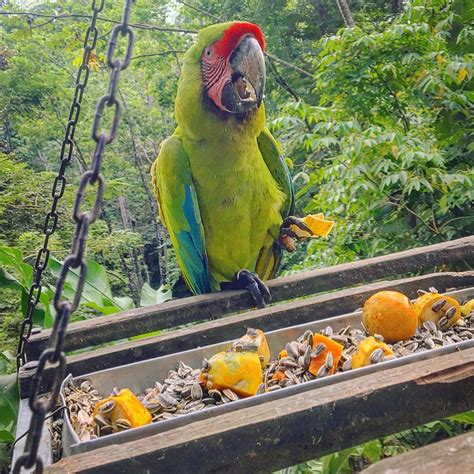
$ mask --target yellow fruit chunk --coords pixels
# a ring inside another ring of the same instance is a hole
[[[97,403],[94,409],[94,416],[101,412],[100,407],[112,400],[115,402],[115,407],[109,412],[101,414],[113,423],[121,418],[129,421],[132,428],[142,426],[151,423],[152,417],[150,413],[142,404],[130,389],[127,388],[120,391],[119,395],[111,396]]]
[[[259,355],[255,352],[246,351],[244,352],[221,352],[213,356],[208,362],[208,368],[202,371],[200,375],[200,380],[209,389],[216,389],[220,390],[228,388],[243,397],[255,395],[259,386],[263,380],[263,373]]]
[[[418,319],[417,314],[413,306],[408,297],[399,292],[393,291],[380,291],[369,298],[365,303],[363,309],[363,322],[367,332],[371,335],[378,334],[382,335],[385,341],[391,343],[411,338],[415,333],[418,323]]]
[[[351,365],[352,369],[354,369],[369,365],[376,362],[371,360],[371,355],[375,350],[380,349],[383,351],[383,356],[389,356],[394,355],[390,348],[386,344],[375,339],[374,337],[370,336],[365,339],[359,343],[357,347],[357,351],[352,357],[352,361]]]
[[[443,328],[446,328],[451,326],[457,322],[461,316],[461,308],[459,302],[453,298],[437,293],[430,293],[432,292],[421,295],[414,303],[414,308],[418,317],[420,326],[424,321],[431,321]]]
[[[468,317],[470,314],[470,313],[474,311],[474,299],[468,300],[465,304],[461,306],[461,312],[464,317]]]
[[[266,338],[265,333],[260,329],[248,328],[246,334],[232,344],[232,351],[256,351],[259,356],[260,356],[262,365],[263,366],[267,365],[270,359],[270,350]]]
[[[290,226],[290,229],[297,234],[298,238],[303,239],[310,237],[312,238],[319,237],[327,237],[333,227],[335,223],[334,221],[325,220],[323,213],[318,214],[310,215],[305,216],[301,221],[312,230],[313,234],[311,236],[308,232],[301,229],[294,224]]]

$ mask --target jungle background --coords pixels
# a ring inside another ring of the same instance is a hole
[[[108,148],[102,169],[107,183],[104,210],[89,232],[89,274],[84,296],[73,320],[95,317],[166,300],[179,272],[167,234],[157,216],[157,209],[150,187],[149,170],[163,140],[174,131],[173,105],[183,54],[200,28],[219,21],[235,19],[257,22],[264,31],[268,48],[266,105],[268,126],[283,146],[296,188],[297,216],[320,211],[337,223],[329,238],[300,244],[296,253],[285,256],[282,273],[322,267],[474,234],[473,82],[474,16],[472,1],[464,0],[343,0],[203,0],[199,2],[139,0],[133,7],[132,20],[136,34],[135,57],[120,82],[120,95],[125,107],[116,141]],[[14,371],[14,358],[24,302],[33,278],[33,264],[43,239],[43,223],[50,206],[52,187],[79,65],[90,7],[88,0],[39,1],[13,0],[0,3],[0,374]],[[65,192],[58,207],[58,230],[50,237],[51,256],[45,278],[45,289],[35,316],[35,325],[50,327],[55,317],[51,307],[55,279],[69,250],[74,227],[72,209],[79,176],[90,165],[94,144],[90,132],[96,102],[105,90],[108,78],[105,56],[108,37],[121,12],[121,2],[108,2],[100,18],[98,44],[90,59],[90,79],[83,100]],[[375,459],[471,428],[474,418],[471,413],[406,432],[289,469],[293,472],[352,472]],[[0,420],[1,463],[8,464],[8,444],[14,440],[15,387],[12,377],[1,385],[0,409],[12,416]],[[69,288],[72,293],[75,281],[68,281]]]

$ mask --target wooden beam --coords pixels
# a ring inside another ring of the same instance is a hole
[[[243,472],[268,472],[311,459],[437,419],[474,408],[474,347],[459,352],[364,376],[357,379],[319,388],[197,422],[139,440],[116,446],[110,446],[65,458],[46,470],[50,473],[99,473],[191,472],[195,473],[214,472],[238,473]]]
[[[363,471],[364,474],[431,474],[435,473],[452,474],[468,473],[473,471],[474,467],[474,432],[469,432],[443,441],[438,442],[389,458],[380,461]]]
[[[164,355],[237,338],[243,334],[248,327],[256,327],[268,331],[327,318],[351,312],[362,306],[365,300],[374,293],[386,289],[400,290],[411,297],[415,297],[417,288],[437,287],[442,292],[449,288],[460,288],[474,285],[474,272],[450,273],[446,272],[399,280],[382,282],[349,289],[240,314],[174,331],[162,335],[134,341],[126,342],[67,357],[67,370],[75,376]],[[21,370],[19,377],[21,397],[27,396],[34,371]],[[47,370],[43,378],[45,382],[43,389],[47,390],[49,376]]]
[[[304,272],[270,281],[268,285],[271,291],[274,303],[336,289],[396,276],[402,276],[412,272],[419,273],[437,266],[461,262],[474,262],[474,236],[378,257],[311,271]],[[227,291],[214,294],[201,295],[141,308],[70,324],[65,341],[65,351],[71,351],[129,337],[200,321],[219,318],[232,313],[252,308],[253,303],[246,291]],[[27,346],[29,360],[36,360],[47,345],[50,337],[50,330],[44,330],[37,334],[32,335]]]

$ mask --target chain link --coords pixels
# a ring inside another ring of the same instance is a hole
[[[42,472],[43,465],[38,453],[42,430],[47,413],[54,408],[65,373],[66,359],[63,350],[64,339],[69,318],[79,304],[87,272],[87,266],[84,257],[89,227],[99,216],[102,204],[105,184],[101,171],[101,167],[105,146],[114,140],[120,120],[121,105],[115,96],[117,90],[120,72],[128,66],[133,49],[134,35],[128,24],[132,0],[125,0],[122,21],[112,32],[107,53],[107,63],[112,69],[107,93],[98,100],[92,130],[92,137],[96,143],[91,170],[86,171],[82,176],[78,188],[73,214],[76,226],[70,255],[64,260],[54,296],[54,305],[56,316],[48,347],[40,356],[32,381],[29,402],[32,415],[24,453],[17,459],[12,473],[19,473],[22,467],[29,469],[35,467],[36,472]],[[78,285],[71,301],[63,298],[63,292],[68,272],[79,268]],[[81,211],[85,191],[88,185],[96,185],[96,195],[92,210],[88,211]],[[105,109],[113,107],[112,123],[108,132],[99,132],[101,119]],[[117,60],[114,56],[118,33],[127,38],[125,57]],[[97,38],[94,19],[86,33],[85,50],[91,51]],[[47,391],[49,395],[39,396],[43,389],[43,377],[46,368],[53,373],[53,381]],[[54,207],[44,226],[47,231],[56,226],[57,220]],[[69,118],[68,127],[78,119],[80,107],[73,104]],[[47,247],[39,256],[37,260],[39,269],[46,265],[49,254]],[[34,293],[41,290],[41,285],[34,285],[35,290],[30,291],[30,302],[38,301],[39,297]],[[95,16],[103,8],[104,0],[100,0],[100,5],[94,0],[92,6]],[[62,185],[54,186],[53,194],[62,194]],[[65,139],[72,139],[75,128],[71,125],[71,132]],[[62,152],[66,153],[66,145],[63,145]],[[76,94],[81,98],[83,90]],[[92,33],[92,43],[88,44]],[[86,71],[84,78],[89,77]],[[82,78],[80,69],[78,75]],[[32,330],[30,325],[28,333]]]
[[[65,133],[60,152],[60,167],[54,181],[51,195],[53,199],[51,209],[46,216],[43,228],[44,237],[42,246],[38,252],[34,267],[34,279],[29,293],[26,313],[21,325],[16,359],[18,371],[26,361],[26,353],[27,343],[30,336],[33,324],[33,315],[40,298],[42,286],[42,275],[47,266],[50,253],[48,246],[50,236],[56,232],[59,217],[56,211],[60,200],[63,196],[66,184],[65,171],[71,160],[74,147],[74,136],[77,123],[79,119],[84,91],[87,85],[89,76],[89,60],[91,52],[95,49],[98,35],[96,24],[97,19],[105,4],[105,0],[98,2],[93,0],[91,7],[92,12],[91,21],[85,33],[84,48],[82,61],[77,73],[73,100],[70,109]]]

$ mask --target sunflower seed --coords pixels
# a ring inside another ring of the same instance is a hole
[[[202,368],[205,370],[209,370],[210,366],[208,359],[204,358],[202,364]]]
[[[311,352],[311,357],[315,358],[316,357],[325,351],[327,347],[324,343],[319,343],[314,349],[312,353]]]
[[[220,391],[215,389],[210,389],[208,392],[209,396],[213,398],[217,401],[221,401],[222,397],[222,395]]]
[[[114,424],[115,428],[119,430],[126,430],[131,428],[131,424],[129,420],[127,419],[117,419]]]
[[[284,372],[287,379],[291,381],[294,384],[298,384],[300,383],[299,379],[290,371],[288,370]]]
[[[429,287],[429,292],[434,293],[438,293],[438,290],[434,287]]]
[[[224,389],[222,392],[224,395],[232,401],[236,401],[240,398],[235,392],[230,389]]]
[[[113,432],[113,428],[111,425],[107,425],[102,427],[98,430],[99,434],[98,436],[105,436],[110,434]]]
[[[332,369],[334,364],[334,360],[332,352],[328,352],[326,355],[325,364],[328,370]]]
[[[351,370],[352,366],[352,358],[348,358],[344,363],[342,367],[342,370],[345,371]]]
[[[256,394],[258,395],[266,392],[266,387],[264,383],[260,384],[257,390]]]
[[[193,400],[201,400],[203,395],[203,392],[201,387],[199,383],[196,383],[192,386],[191,391],[191,396]]]
[[[435,344],[433,340],[429,337],[425,339],[424,342],[427,347],[431,349],[435,348]]]
[[[437,301],[431,306],[432,311],[437,312],[441,310],[445,305],[447,302],[447,300],[445,299],[441,299]]]
[[[303,356],[303,363],[302,367],[306,367],[305,368],[309,367],[309,366],[311,359],[311,346],[308,346],[305,351],[304,355]]]
[[[183,399],[187,399],[192,397],[192,387],[194,386],[187,386],[185,387],[184,387],[181,393],[181,396]]]
[[[423,322],[423,326],[427,331],[431,332],[435,332],[436,330],[436,325],[433,321],[429,320]]]
[[[288,357],[283,357],[285,358],[280,359],[279,364],[282,366],[292,368],[296,368],[298,367],[298,363],[296,363],[293,359]]]
[[[143,402],[143,404],[152,414],[160,410],[162,406],[161,405],[159,402]]]
[[[98,414],[94,416],[93,420],[96,425],[101,429],[105,426],[110,426],[110,424],[108,420],[103,416],[99,414]]]
[[[451,307],[446,311],[445,316],[446,318],[450,319],[454,316],[456,312],[456,308],[454,306],[452,307]]]
[[[326,365],[322,365],[317,372],[317,377],[320,378],[324,377],[324,376],[328,375],[329,371]]]
[[[374,334],[374,338],[381,342],[384,342],[384,337],[380,334]]]
[[[321,334],[325,336],[330,337],[333,335],[333,330],[331,326],[327,326],[324,330],[321,331]]]
[[[191,409],[197,408],[201,409],[204,408],[205,404],[200,400],[194,400],[196,401],[191,401],[186,404],[185,409],[187,411],[189,411]]]
[[[116,404],[114,400],[108,400],[108,401],[99,406],[98,411],[99,413],[104,414],[109,413],[113,411],[116,405]]]
[[[428,293],[427,291],[420,289],[418,289],[417,292],[418,296],[421,296]]]
[[[383,349],[379,348],[376,348],[371,354],[370,358],[370,362],[373,364],[379,363],[382,359],[384,355],[384,353]]]
[[[396,356],[394,355],[387,355],[383,357],[382,360],[384,362],[391,360],[396,359]]]
[[[161,404],[163,408],[168,409],[169,409],[177,405],[177,400],[173,397],[165,393],[161,393],[157,395],[157,399],[160,404]]]
[[[289,357],[292,357],[293,359],[297,359],[299,355],[299,351],[297,343],[293,342],[289,342],[291,343],[287,343],[285,347],[287,353]]]
[[[417,342],[411,342],[405,346],[407,350],[411,352],[415,352],[419,345]]]
[[[439,319],[438,324],[442,329],[446,329],[448,327],[449,323],[449,319],[445,316]]]

